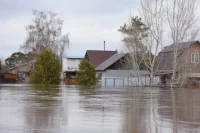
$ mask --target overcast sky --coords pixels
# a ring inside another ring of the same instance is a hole
[[[120,33],[117,30],[123,23],[127,21],[131,13],[132,15],[136,14],[140,5],[139,0],[0,0],[0,50],[0,57],[4,57],[4,59],[11,55],[14,52],[19,51],[19,47],[24,42],[26,37],[25,26],[29,24],[33,20],[32,10],[36,9],[40,11],[51,11],[57,13],[62,20],[64,20],[63,29],[63,33],[70,33],[70,48],[68,51],[68,55],[83,56],[87,49],[102,50],[103,48],[103,41],[106,40],[106,50],[114,50],[119,49],[122,43],[121,41],[122,37]]]

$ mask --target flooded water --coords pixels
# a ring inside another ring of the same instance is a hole
[[[0,87],[0,133],[174,133],[172,132],[181,133],[200,132],[200,89],[177,89],[173,90],[165,88],[102,88],[90,89],[78,88],[75,86],[48,87],[14,86],[5,85]]]

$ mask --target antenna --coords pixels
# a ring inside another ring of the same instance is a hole
[[[104,42],[104,52],[105,50],[105,40]]]

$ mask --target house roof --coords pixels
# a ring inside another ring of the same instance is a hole
[[[7,70],[11,70],[21,66],[28,65],[32,65],[35,61],[36,60],[32,60],[32,61],[18,65],[10,68]]]
[[[173,70],[173,65],[172,67],[173,59],[173,51],[169,51],[171,52],[160,52],[157,57],[155,66],[155,70],[160,71],[166,71],[171,72],[169,71]]]
[[[96,67],[109,58],[113,55],[117,53],[117,51],[110,51],[96,50],[87,50],[85,56],[86,57],[87,55],[92,64]]]
[[[66,56],[68,55],[64,56],[64,58],[71,59],[83,59],[85,57],[83,56]]]
[[[95,70],[99,71],[104,70],[113,64],[120,59],[126,55],[127,54],[121,53],[123,54],[115,54],[113,55],[109,58],[96,67]]]
[[[173,56],[175,48],[175,45],[173,44],[171,45],[166,47],[159,53],[157,57],[155,66],[155,70],[157,70],[158,74],[160,71],[160,73],[162,72],[167,73],[171,73],[173,69]],[[199,41],[190,41],[192,42],[188,42],[178,43],[177,47],[178,53],[178,58],[180,57],[185,50],[193,44],[198,43],[199,45]]]
[[[180,51],[181,51],[189,47],[190,45],[195,43],[199,41],[189,41],[191,42],[187,42],[179,43],[177,45],[177,50]],[[174,51],[175,47],[175,44],[170,45],[165,47],[164,48],[161,52],[170,52]]]

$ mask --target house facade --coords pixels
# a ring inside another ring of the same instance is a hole
[[[129,55],[124,53],[119,53],[116,51],[106,51],[88,50],[85,55],[85,58],[89,60],[95,67],[96,75],[97,79],[99,79],[99,84],[101,84],[101,86],[142,86],[149,85],[149,72],[146,70],[140,70],[139,72],[135,72],[128,68],[126,63],[127,63],[125,58]],[[158,84],[159,80],[159,78],[155,78],[154,83],[154,84]]]
[[[159,74],[162,83],[165,84],[171,83],[171,79],[173,68],[173,60],[174,50],[177,49],[177,64],[176,75],[177,83],[182,83],[180,82],[188,83],[193,80],[199,80],[200,78],[200,58],[199,60],[200,54],[200,42],[198,41],[194,41],[192,42],[186,42],[177,44],[176,46],[173,44],[164,48],[159,54],[156,63],[156,71],[158,76]]]
[[[84,58],[82,57],[72,56],[68,56],[64,58],[63,57],[63,61],[62,65],[63,64],[62,68],[63,78],[66,84],[70,85],[75,83],[76,75],[77,70],[78,72],[78,67],[81,60],[82,59]]]
[[[20,82],[24,82],[28,83],[29,82],[29,78],[31,71],[33,67],[34,61],[30,61],[30,62],[19,65],[16,66],[8,69],[8,72],[12,74],[18,75],[19,77]]]

